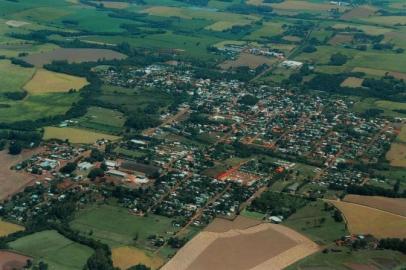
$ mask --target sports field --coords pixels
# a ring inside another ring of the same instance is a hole
[[[92,255],[93,250],[86,246],[75,243],[56,232],[57,231],[49,230],[32,234],[19,239],[10,243],[10,247],[14,250],[33,257],[38,260],[42,260],[48,264],[50,270],[73,270],[82,269],[88,258]]]
[[[54,127],[44,127],[44,133],[43,140],[57,139],[62,140],[67,140],[72,143],[77,143],[90,144],[94,143],[98,140],[103,139],[114,141],[119,139],[120,137],[112,135],[82,129],[65,127],[64,128]]]
[[[124,115],[120,112],[115,110],[98,107],[90,107],[85,115],[77,120],[79,126],[89,129],[93,129],[102,132],[115,134],[120,132],[125,123],[125,119]]]
[[[403,238],[406,234],[406,217],[391,213],[371,207],[361,205],[342,201],[329,201],[332,203],[341,211],[345,218],[349,231],[354,234],[371,234],[378,238],[385,238],[389,237],[396,238],[398,237]]]
[[[38,69],[33,77],[23,88],[31,94],[45,93],[60,92],[67,92],[70,90],[79,90],[88,84],[87,80],[84,78],[69,75],[50,71],[42,69]]]

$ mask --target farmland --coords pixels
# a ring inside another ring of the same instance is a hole
[[[2,77],[0,87],[0,93],[9,92],[22,91],[23,86],[30,80],[34,73],[34,69],[30,68],[24,68],[11,64],[11,62],[7,60],[0,60],[0,69],[2,73]]]
[[[139,264],[144,264],[153,269],[157,269],[164,264],[164,261],[159,257],[147,254],[143,251],[135,247],[124,246],[122,247],[117,247],[112,250],[112,258],[114,266],[119,267],[122,269],[127,269],[132,266]]]
[[[56,270],[72,270],[81,269],[85,264],[88,257],[92,255],[93,251],[89,248],[71,241],[54,231],[50,230],[35,233],[24,237],[10,243],[12,249],[40,260],[44,260],[49,265],[49,269]]]
[[[406,233],[406,217],[401,216],[377,209],[357,204],[340,201],[331,201],[344,215],[347,223],[348,229],[351,233],[358,234],[371,234],[378,238],[391,237],[403,237]]]
[[[43,65],[51,63],[53,61],[66,61],[76,63],[84,62],[89,61],[96,61],[100,59],[107,59],[105,60],[114,59],[121,59],[125,58],[125,55],[110,50],[102,49],[90,49],[64,48],[56,49],[52,51],[42,53],[32,54],[28,56],[21,58],[25,61],[29,63],[38,67],[42,67]]]
[[[281,225],[261,224],[257,221],[250,221],[243,217],[239,217],[234,221],[228,221],[216,220],[204,231],[199,234],[182,249],[178,252],[172,260],[162,268],[166,270],[177,269],[253,269],[267,269],[271,266],[277,269],[281,269],[298,260],[317,251],[318,246],[303,236]]]
[[[73,128],[65,127],[67,128],[49,127],[44,127],[44,135],[43,140],[57,139],[62,140],[67,140],[72,143],[94,143],[98,140],[103,139],[112,140],[114,141],[120,138],[117,136],[101,133],[83,129]]]
[[[31,257],[8,251],[0,251],[0,269],[23,269],[23,268],[26,264],[27,260],[32,259]]]
[[[58,92],[67,92],[72,89],[75,90],[79,90],[89,83],[84,79],[86,78],[82,78],[60,73],[52,72],[42,69],[38,69],[35,73],[33,77],[23,88],[32,94],[36,94]]]
[[[402,216],[406,216],[406,208],[404,207],[406,202],[405,199],[399,198],[390,198],[375,196],[368,196],[352,195],[348,195],[342,200],[350,203],[358,204],[378,209]]]
[[[16,224],[11,223],[1,220],[0,221],[0,236],[6,236],[13,233],[24,230],[24,227],[21,226]]]

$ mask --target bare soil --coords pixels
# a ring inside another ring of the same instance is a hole
[[[23,269],[26,264],[27,260],[32,260],[32,258],[17,253],[6,251],[0,251],[0,270],[19,270]]]

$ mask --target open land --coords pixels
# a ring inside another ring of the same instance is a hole
[[[32,258],[28,256],[22,255],[14,252],[8,251],[0,251],[0,269],[5,270],[14,269],[18,270],[22,269],[26,266],[27,260],[32,260]]]
[[[155,255],[150,255],[143,251],[135,247],[127,246],[112,248],[112,257],[113,263],[115,267],[119,267],[121,269],[127,269],[135,265],[139,264],[143,264],[153,269],[157,269],[164,264],[164,261],[159,257]]]
[[[215,220],[206,230],[200,233],[176,254],[174,258],[165,265],[162,269],[166,270],[177,269],[234,269],[238,270],[249,269],[282,269],[298,260],[315,252],[318,250],[318,246],[306,238],[290,229],[280,225],[261,223],[257,221],[252,221],[257,225],[248,226],[252,222],[247,220],[243,217],[239,217],[234,221],[227,221],[227,222]],[[236,223],[235,227],[226,223],[231,223]]]
[[[378,209],[406,217],[406,199],[400,198],[391,198],[375,196],[365,196],[349,194],[350,195],[346,195],[343,201],[351,203],[358,204]]]

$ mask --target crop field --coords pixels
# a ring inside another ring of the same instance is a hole
[[[57,231],[49,230],[35,233],[21,238],[10,243],[10,247],[14,250],[33,257],[38,260],[42,260],[48,264],[50,270],[73,270],[82,269],[88,258],[92,255],[93,250],[86,246],[75,243],[61,235]]]
[[[128,7],[129,7],[129,3],[122,1],[124,2],[108,1],[97,1],[97,3],[102,3],[106,8],[119,9],[124,9]]]
[[[355,234],[371,234],[378,238],[395,237],[403,237],[406,233],[406,217],[394,214],[377,209],[357,204],[340,201],[329,201],[332,203],[341,211],[345,218],[349,232]]]
[[[387,74],[396,78],[406,80],[406,73],[389,71],[376,69],[370,68],[363,68],[357,67],[352,70],[355,72],[363,72],[368,75],[381,77]]]
[[[372,35],[378,35],[387,33],[392,31],[392,29],[385,27],[374,26],[368,25],[355,24],[345,23],[338,23],[333,25],[333,28],[339,30],[343,30],[348,27],[351,28],[355,28],[362,31],[367,34]]]
[[[385,158],[389,161],[391,166],[398,167],[406,168],[406,144],[402,143],[392,143],[390,149],[387,153]]]
[[[400,132],[397,137],[396,140],[402,143],[406,143],[406,125],[403,125],[400,131]],[[400,103],[398,104],[402,104],[404,103]]]
[[[335,252],[325,253],[319,252],[304,259],[286,268],[286,270],[377,270],[400,269],[406,264],[406,256],[399,252],[387,250],[365,250],[351,251],[345,247],[341,249],[336,249],[340,252]]]
[[[191,269],[196,270],[211,269],[215,270],[232,269],[236,270],[261,269],[281,269],[319,250],[318,246],[303,236],[285,226],[267,223],[261,223],[258,221],[239,216],[235,221],[228,221],[215,219],[212,224],[207,227],[205,231],[201,232],[189,242],[165,265],[160,269],[167,270],[178,270]]]
[[[338,6],[327,3],[316,3],[309,1],[291,0],[287,0],[289,1],[284,1],[280,3],[272,4],[268,4],[261,1],[263,6],[264,5],[269,5],[273,7],[276,11],[282,11],[286,10],[291,11],[304,11],[317,13],[329,11],[332,7],[333,8]],[[340,12],[344,11],[348,9],[349,8],[341,6],[337,8],[339,8]],[[259,1],[253,0],[250,1],[258,2]]]
[[[62,128],[56,127],[44,127],[44,133],[43,140],[57,139],[62,140],[67,140],[72,143],[80,144],[81,143],[86,144],[90,144],[94,143],[98,140],[103,139],[114,141],[119,139],[120,137],[112,135],[101,133],[83,129],[66,127]]]
[[[219,21],[205,27],[205,29],[215,31],[223,31],[229,29],[230,29],[234,26],[242,26],[246,25],[250,23],[250,21],[235,22],[229,21]]]
[[[376,196],[368,196],[354,195],[350,194],[346,195],[343,201],[351,203],[358,204],[378,209],[406,217],[406,199],[400,198],[392,198]]]
[[[79,90],[88,84],[87,79],[79,77],[50,71],[42,69],[38,69],[33,77],[23,88],[31,94],[59,92],[67,92],[72,89],[75,90]]]
[[[222,69],[226,70],[232,68],[236,68],[244,66],[248,66],[250,69],[254,69],[264,64],[270,66],[277,61],[275,58],[270,58],[263,56],[255,55],[247,53],[241,53],[236,60],[228,60],[224,62],[220,65]]]
[[[149,267],[154,270],[157,269],[165,263],[159,256],[149,254],[135,247],[129,246],[124,246],[122,247],[112,248],[112,255],[113,265],[122,269],[127,269],[135,265],[139,264],[143,264]]]
[[[348,234],[344,223],[339,223],[334,220],[330,212],[324,210],[324,204],[321,202],[313,202],[305,206],[289,217],[283,224],[305,235],[317,243],[321,244],[325,244],[330,243],[335,240],[343,236]],[[325,220],[321,223],[321,218]]]
[[[0,101],[0,121],[5,122],[12,122],[28,120],[34,120],[50,116],[61,115],[66,113],[72,105],[72,104],[78,100],[78,93],[48,93],[44,94],[28,95],[24,100],[16,101]]]
[[[27,150],[23,151],[20,155],[13,156],[9,155],[7,151],[0,151],[0,162],[4,169],[0,171],[0,201],[8,198],[12,195],[22,190],[28,184],[34,180],[35,182],[35,177],[27,177],[27,175],[8,169],[12,166],[30,157],[41,150],[41,147],[36,150]],[[7,231],[5,229],[5,234]],[[13,226],[9,227],[13,228]],[[16,229],[18,227],[14,227]]]
[[[29,63],[38,67],[42,67],[43,65],[51,63],[53,61],[60,61],[65,60],[72,63],[73,62],[77,63],[89,61],[96,61],[100,59],[112,60],[113,59],[121,59],[125,58],[125,55],[111,50],[106,49],[68,48],[55,49],[55,50],[42,53],[34,54],[21,58]]]
[[[125,121],[124,115],[120,112],[114,110],[98,107],[90,107],[87,113],[82,117],[78,119],[78,125],[85,128],[97,130],[102,132],[111,133],[119,133],[124,125]]]
[[[354,88],[363,86],[362,85],[363,79],[361,78],[351,77],[349,77],[345,79],[341,84],[342,87],[349,87]]]
[[[260,40],[264,38],[268,38],[282,33],[284,31],[283,30],[282,26],[287,23],[283,21],[272,21],[270,22],[265,22],[262,27],[250,33],[250,35],[246,36],[245,39],[252,40]]]
[[[8,60],[0,60],[1,83],[0,84],[0,93],[9,92],[14,92],[21,91],[24,85],[30,80],[33,75],[35,70],[32,68],[24,68],[13,64]]]
[[[353,40],[353,36],[352,35],[342,34],[336,34],[329,40],[329,44],[333,45],[334,46],[336,45],[349,43]]]
[[[346,20],[350,20],[362,18],[366,18],[370,16],[374,15],[377,10],[375,7],[365,5],[363,6],[359,6],[350,10],[343,15],[342,14],[341,19]]]
[[[0,251],[0,269],[4,270],[13,269],[22,269],[26,266],[27,260],[31,260],[33,258],[10,251]]]
[[[0,237],[6,236],[13,233],[24,230],[25,228],[19,225],[1,220],[0,221]]]
[[[382,25],[386,25],[393,26],[399,24],[405,24],[406,22],[406,17],[404,16],[373,16],[366,18],[362,18],[361,20],[365,22],[378,24]]]
[[[131,245],[135,244],[140,247],[148,247],[147,240],[148,236],[153,235],[168,235],[168,232],[173,232],[172,220],[163,216],[150,215],[147,217],[142,217],[130,214],[128,209],[109,205],[103,205],[101,206],[92,206],[80,211],[71,224],[72,227],[86,234],[90,231],[93,231],[92,237],[97,240],[99,240],[113,247],[117,247]],[[136,235],[138,235],[138,240],[133,240]]]

